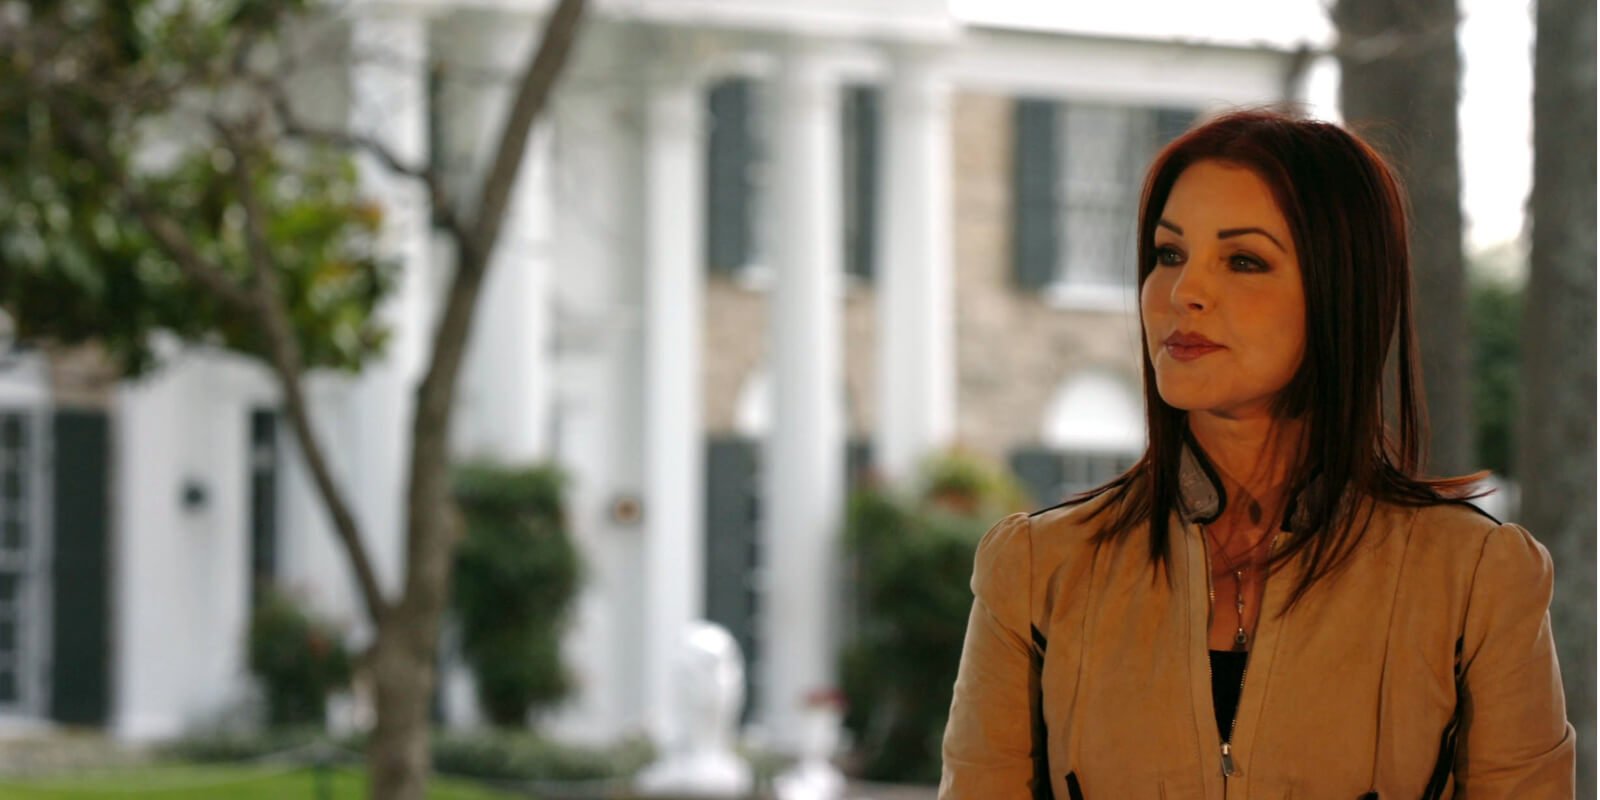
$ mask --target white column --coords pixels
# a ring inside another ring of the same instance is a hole
[[[922,459],[950,442],[954,432],[955,390],[953,327],[951,176],[949,93],[928,53],[899,53],[886,92],[884,137],[881,149],[886,167],[886,184],[881,211],[883,252],[876,295],[878,347],[875,460],[880,473],[890,481],[912,480]]]
[[[776,280],[770,296],[773,427],[763,455],[763,559],[765,576],[761,628],[765,679],[761,696],[762,716],[781,746],[793,742],[802,700],[808,691],[833,685],[837,679],[833,592],[845,483],[845,422],[843,417],[841,200],[839,86],[815,55],[797,49],[782,57],[773,89],[775,156],[773,192]]]
[[[377,313],[394,331],[387,352],[364,369],[351,395],[346,418],[353,421],[340,441],[327,444],[330,452],[343,450],[348,461],[344,488],[364,533],[383,587],[392,593],[398,589],[402,566],[405,519],[403,511],[414,390],[428,355],[434,311],[429,296],[429,207],[424,189],[416,180],[393,173],[365,153],[357,157],[362,195],[382,204],[384,215],[378,246],[382,255],[400,265],[397,285]],[[367,5],[351,16],[350,123],[357,134],[375,137],[406,163],[422,165],[427,156],[427,20],[417,12],[398,7]]]
[[[571,701],[548,720],[553,734],[569,739],[606,743],[642,724],[644,701],[642,624],[636,622],[646,604],[632,565],[642,560],[642,524],[615,519],[611,508],[620,495],[632,497],[644,481],[639,451],[642,425],[640,336],[638,243],[615,233],[624,223],[636,232],[643,213],[638,191],[642,156],[638,132],[617,123],[638,101],[625,66],[603,63],[600,69],[570,73],[591,89],[566,93],[552,107],[553,153],[555,277],[552,288],[559,297],[555,453],[571,480],[568,502],[573,537],[586,568],[562,651],[572,669],[585,677]],[[602,53],[626,52],[621,48],[601,47]]]
[[[511,463],[532,462],[548,455],[551,417],[550,186],[550,125],[540,121],[531,133],[506,213],[507,218],[490,263],[463,370],[454,440],[460,454]],[[451,194],[462,214],[470,215],[480,193],[513,100],[512,92],[531,55],[540,29],[538,18],[529,14],[463,11],[441,19],[438,39],[444,66],[439,118]]]
[[[704,155],[701,127],[702,88],[694,81],[673,79],[648,88],[645,169],[644,367],[645,371],[643,511],[645,555],[646,723],[659,744],[673,734],[673,659],[689,622],[703,615],[704,582],[704,473],[701,375],[703,286],[703,207]]]

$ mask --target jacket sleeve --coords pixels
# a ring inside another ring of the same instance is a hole
[[[1464,800],[1573,798],[1575,791],[1575,732],[1566,719],[1562,684],[1548,611],[1554,581],[1550,555],[1524,528],[1506,523],[1490,533],[1484,543],[1469,596],[1462,639],[1462,717],[1455,769],[1456,797]]]
[[[1037,703],[1039,668],[1031,642],[1031,520],[1019,512],[1000,521],[983,537],[977,549],[972,585],[974,595],[948,721],[943,740],[943,770],[938,796],[941,800],[983,799],[1010,800],[1035,797],[1035,790],[1048,797],[1049,788],[1036,785],[1035,759],[1045,759],[1043,738],[1034,726],[1034,708]]]

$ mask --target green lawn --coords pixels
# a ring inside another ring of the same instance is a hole
[[[94,800],[106,798],[150,798],[158,800],[197,800],[215,798],[235,800],[365,800],[367,781],[359,769],[339,768],[331,772],[326,796],[319,792],[318,777],[306,767],[175,765],[89,773],[18,781],[0,778],[0,800]],[[431,781],[428,796],[432,800],[510,800],[519,796],[437,778]]]

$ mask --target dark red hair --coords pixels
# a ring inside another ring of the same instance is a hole
[[[1420,476],[1427,430],[1413,324],[1406,201],[1394,171],[1372,147],[1338,125],[1266,110],[1239,110],[1207,120],[1166,145],[1149,168],[1140,203],[1137,250],[1140,289],[1155,266],[1154,231],[1173,186],[1186,168],[1201,161],[1219,161],[1250,169],[1269,186],[1297,247],[1305,296],[1306,344],[1301,366],[1275,402],[1276,416],[1303,422],[1298,458],[1289,473],[1290,496],[1306,522],[1305,530],[1273,558],[1273,567],[1299,555],[1306,566],[1292,596],[1297,601],[1318,580],[1337,569],[1363,537],[1372,499],[1415,505],[1460,501],[1480,475],[1433,480]],[[1152,562],[1165,566],[1170,556],[1169,515],[1179,507],[1178,469],[1187,430],[1185,412],[1167,405],[1159,395],[1147,344],[1141,337],[1148,446],[1140,461],[1112,482],[1073,498],[1079,501],[1107,493],[1116,501],[1100,507],[1118,509],[1099,535],[1101,543],[1124,535],[1148,521]],[[1385,372],[1393,350],[1392,425],[1385,423]]]

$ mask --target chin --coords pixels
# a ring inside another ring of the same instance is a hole
[[[1177,410],[1188,411],[1204,410],[1215,407],[1221,399],[1198,387],[1187,385],[1189,381],[1175,380],[1161,381],[1158,374],[1157,385],[1157,394],[1165,404]]]

